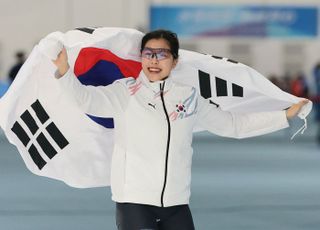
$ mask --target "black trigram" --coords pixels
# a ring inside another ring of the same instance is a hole
[[[94,32],[95,28],[81,27],[83,28],[76,28],[76,30],[79,30],[86,33],[92,34]]]
[[[42,157],[34,143],[30,143],[33,136],[43,152],[44,152],[50,160],[52,159],[58,152],[52,144],[53,140],[61,150],[66,147],[69,143],[67,140],[54,123],[55,122],[49,121],[50,117],[41,104],[39,100],[37,100],[31,105],[31,109],[35,112],[35,117],[27,110],[20,116],[22,120],[32,134],[32,137],[28,136],[28,131],[25,130],[19,121],[15,122],[11,129],[22,143],[27,149],[32,159],[37,166],[41,170],[45,166],[47,162]],[[35,137],[35,135],[40,128],[37,124],[41,123],[41,125],[47,132],[40,131]],[[48,133],[49,135],[52,138],[48,138]]]
[[[198,72],[200,90],[201,97],[202,96],[207,99],[212,97],[211,85],[211,81],[210,76],[209,74],[200,70]],[[228,94],[227,81],[218,77],[215,77],[216,93],[216,97],[228,96]],[[240,86],[236,84],[232,83],[232,96],[237,97],[243,97],[243,87]]]

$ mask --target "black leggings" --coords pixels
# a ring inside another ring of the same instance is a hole
[[[129,203],[116,203],[116,223],[119,230],[195,230],[194,226],[192,216],[188,205],[180,205],[168,207],[160,207],[149,205]]]

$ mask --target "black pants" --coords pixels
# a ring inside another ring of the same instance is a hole
[[[188,205],[180,205],[168,207],[160,207],[149,205],[129,203],[116,203],[116,223],[119,230],[195,230],[194,226],[192,216]]]

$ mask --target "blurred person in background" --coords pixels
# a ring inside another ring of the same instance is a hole
[[[25,56],[25,52],[21,51],[17,51],[19,52],[16,52],[15,56],[16,60],[16,63],[10,68],[9,75],[8,74],[10,81],[11,79],[11,83],[14,80],[20,69],[24,63],[26,58]]]
[[[292,94],[291,89],[291,85],[292,77],[289,73],[285,73],[284,76],[282,76],[281,80],[282,78],[281,85],[283,86],[279,87],[284,91],[289,93]]]
[[[292,94],[291,89],[291,77],[290,75],[286,73],[284,76],[280,76],[273,74],[269,76],[269,79],[271,82],[282,90],[291,94]]]
[[[299,97],[308,98],[309,96],[309,88],[305,77],[303,73],[300,72],[294,76],[293,75],[293,79],[291,83],[291,93],[296,96]]]
[[[270,74],[269,80],[275,85],[281,89],[282,89],[282,86],[281,81],[277,75],[273,74],[271,76]]]
[[[313,72],[316,89],[316,96],[314,101],[315,111],[316,112],[315,117],[316,121],[318,125],[317,140],[320,145],[320,61],[319,64],[318,62],[314,68]]]

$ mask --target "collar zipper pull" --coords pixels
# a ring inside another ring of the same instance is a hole
[[[162,82],[164,83],[160,83],[160,93],[163,95],[165,83],[165,81]]]

